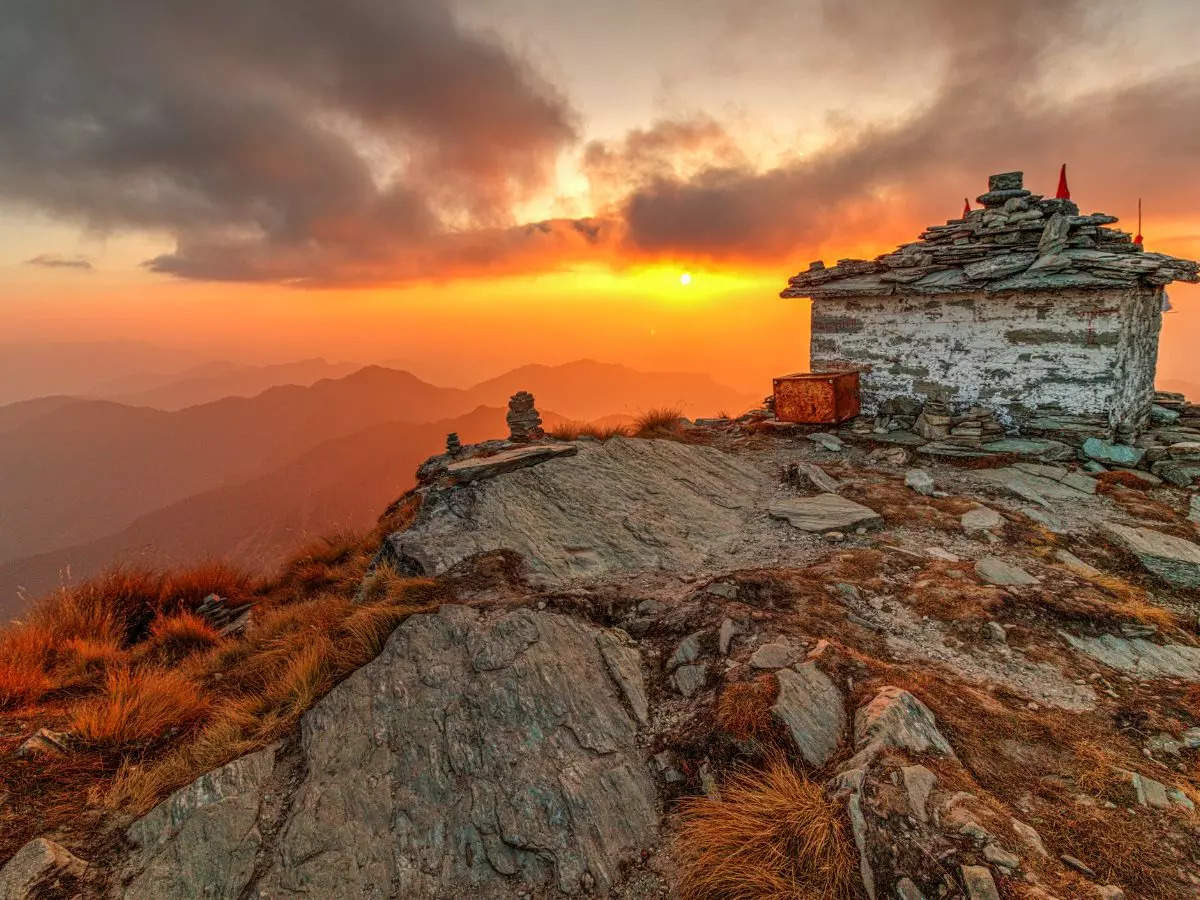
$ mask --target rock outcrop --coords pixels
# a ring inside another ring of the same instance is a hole
[[[707,555],[722,552],[738,540],[740,528],[755,509],[755,503],[768,484],[761,472],[735,457],[710,448],[668,441],[615,438],[604,442],[579,442],[577,455],[555,459],[478,484],[430,488],[414,525],[389,539],[387,551],[403,568],[438,575],[474,553],[507,548],[523,555],[532,574],[554,582],[643,569],[694,569]]]
[[[637,744],[638,720],[645,717],[645,692],[637,651],[609,632],[560,615],[526,610],[489,615],[452,605],[435,614],[415,615],[398,628],[379,657],[338,686],[303,718],[299,740],[240,758],[176,792],[127,831],[135,850],[127,862],[125,897],[164,900],[197,896],[505,898],[545,889],[569,895],[608,889],[622,878],[622,866],[658,841],[660,812],[645,753]]]

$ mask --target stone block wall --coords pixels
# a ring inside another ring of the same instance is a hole
[[[1038,407],[1058,405],[1068,413],[1108,415],[1112,427],[1137,427],[1148,411],[1152,397],[1161,315],[1161,289],[1124,288],[1000,293],[974,291],[936,296],[914,295],[824,297],[813,301],[811,347],[812,369],[844,361],[871,367],[863,376],[863,412],[874,412],[881,401],[898,396],[946,400],[955,411],[974,405],[990,407],[1005,424],[1018,424]]]

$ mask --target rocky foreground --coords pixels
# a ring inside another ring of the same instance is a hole
[[[460,448],[423,466],[417,519],[385,541],[375,565],[438,578],[453,587],[455,602],[405,620],[376,659],[342,682],[305,714],[297,734],[200,777],[124,829],[108,858],[83,860],[50,838],[31,842],[0,870],[0,896],[267,897],[849,896],[879,898],[1167,898],[1199,896],[1200,641],[1196,640],[1200,561],[1189,490],[1170,477],[1191,460],[1162,441],[1160,474],[1115,468],[1138,460],[1096,460],[1113,446],[1044,438],[1015,440],[988,451],[887,426],[813,434],[760,415],[680,427],[675,440],[587,440]],[[819,788],[838,822],[854,877],[777,894],[695,886],[685,797],[720,798],[730,776],[778,763],[781,758]],[[963,428],[931,414],[921,427]],[[734,697],[753,700],[735,716]]]

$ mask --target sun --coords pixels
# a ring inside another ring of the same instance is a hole
[[[680,273],[679,280],[680,284],[684,286],[690,285],[692,278],[691,274],[687,272]]]

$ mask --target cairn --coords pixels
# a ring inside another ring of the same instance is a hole
[[[462,445],[459,436],[456,432],[449,432],[446,438],[446,453],[452,455],[458,454],[462,450]]]
[[[510,429],[510,440],[514,442],[525,443],[541,439],[546,435],[541,427],[542,421],[534,405],[534,396],[526,391],[520,391],[510,398],[508,411],[506,419]]]
[[[929,399],[924,406],[914,425],[915,432],[928,440],[945,440],[949,435],[953,419],[950,414],[948,404],[942,400],[936,399]]]
[[[976,406],[967,410],[964,414],[952,417],[947,440],[951,443],[960,446],[979,448],[983,443],[999,440],[1004,434],[1004,429],[996,420],[992,411],[986,408]]]

